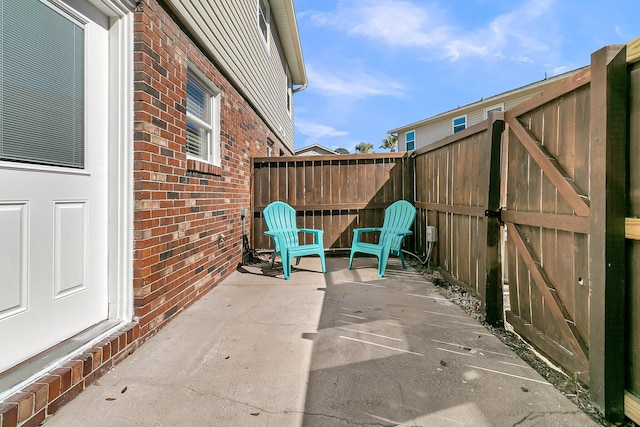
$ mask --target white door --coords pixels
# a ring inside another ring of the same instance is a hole
[[[108,66],[108,20],[85,1],[3,0],[0,15],[0,83],[0,373],[107,318],[108,285],[107,276]]]

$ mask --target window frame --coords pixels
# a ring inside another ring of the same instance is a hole
[[[487,119],[488,117],[490,112],[495,111],[500,111],[500,112],[504,111],[504,103],[500,103],[485,108],[484,111],[484,119]]]
[[[268,0],[256,0],[257,10],[257,28],[260,34],[260,37],[262,40],[268,53],[270,53],[271,17],[270,5]],[[262,24],[264,21],[264,30]],[[264,12],[262,7],[262,6],[264,6]]]
[[[187,106],[185,125],[186,132],[189,124],[193,125],[206,132],[205,149],[206,153],[201,156],[189,152],[188,145],[185,147],[187,158],[199,161],[216,166],[221,166],[220,121],[221,92],[205,74],[201,71],[192,63],[188,60],[187,75],[187,82],[192,79],[204,90],[208,98],[206,100],[208,111],[204,120],[190,112]],[[189,95],[187,91],[185,95],[185,101],[188,107],[188,99]]]
[[[455,117],[452,120],[452,133],[454,134],[461,131],[465,130],[467,127],[467,116],[466,114],[461,116]],[[464,119],[464,122],[461,124],[457,124],[456,126],[456,120],[460,120],[458,119]],[[459,126],[464,126],[460,129],[455,129],[461,127]]]
[[[290,118],[292,117],[293,111],[293,85],[291,76],[290,71],[288,66],[285,67],[286,81],[286,108]]]
[[[412,130],[405,132],[404,136],[405,148],[406,151],[411,151],[415,150],[416,140],[416,132],[415,130]],[[413,137],[411,141],[413,145],[411,149],[409,149],[409,141],[406,137],[410,134],[413,134]]]

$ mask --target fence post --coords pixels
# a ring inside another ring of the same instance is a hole
[[[590,112],[591,116],[590,133],[590,188],[591,224],[590,248],[591,288],[589,327],[590,331],[589,361],[591,399],[609,421],[620,421],[624,419],[625,347],[624,336],[625,278],[626,274],[624,221],[626,210],[626,154],[628,150],[627,137],[627,74],[626,51],[625,46],[608,46],[592,54],[591,67]]]
[[[487,324],[498,325],[503,322],[503,299],[500,245],[500,223],[497,216],[487,215],[486,222],[486,252],[485,269],[486,275],[484,293],[481,297],[485,304],[485,312]],[[487,137],[490,143],[489,179],[487,201],[487,212],[499,212],[500,204],[501,143],[504,127],[503,112],[490,113]]]

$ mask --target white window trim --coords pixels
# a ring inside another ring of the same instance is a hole
[[[417,138],[416,137],[416,133],[415,128],[414,130],[406,131],[404,134],[404,145],[405,151],[409,151],[407,141],[407,134],[409,133],[413,133],[413,142],[414,146],[412,150],[412,151],[416,149],[416,142]]]
[[[256,23],[258,31],[268,53],[270,53],[271,17],[270,5],[268,0],[256,0],[256,6],[257,10],[256,17]],[[266,27],[266,34],[264,34],[262,29],[260,25],[261,15],[262,15],[261,11],[260,2],[263,1],[265,5],[266,9],[265,23]]]
[[[468,127],[468,119],[466,114],[464,115],[458,116],[453,118],[451,122],[451,126],[452,134],[455,133],[455,120],[462,118],[464,118],[465,124],[465,128],[463,129],[467,129]]]
[[[217,166],[221,166],[220,124],[221,92],[205,74],[201,71],[190,61],[188,61],[188,73],[192,74],[197,78],[199,83],[203,85],[210,95],[209,122],[203,121],[199,118],[192,115],[187,111],[187,119],[206,129],[209,135],[207,145],[206,156],[202,157],[197,156],[187,153],[187,158],[203,162]]]
[[[484,111],[484,119],[487,119],[488,117],[489,112],[495,110],[504,111],[504,103],[499,103],[501,104],[496,104],[485,108]]]
[[[293,97],[292,80],[289,68],[288,66],[285,66],[286,82],[286,107],[289,117],[292,117],[293,113]]]

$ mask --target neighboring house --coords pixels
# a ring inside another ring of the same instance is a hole
[[[293,154],[293,93],[306,87],[306,75],[292,0],[161,0],[5,0],[0,9],[0,21],[20,24],[0,26],[0,130],[0,272],[0,425],[38,424],[160,329],[167,322],[233,272],[242,259],[243,223],[250,206],[250,157],[264,156],[270,151]]]
[[[334,151],[323,146],[318,144],[314,144],[301,148],[295,151],[295,156],[323,155],[332,155],[339,154]]]
[[[542,91],[551,85],[579,71],[578,69],[490,97],[431,117],[390,130],[389,134],[398,136],[398,151],[411,151],[423,147],[485,120],[491,111],[505,111]]]

